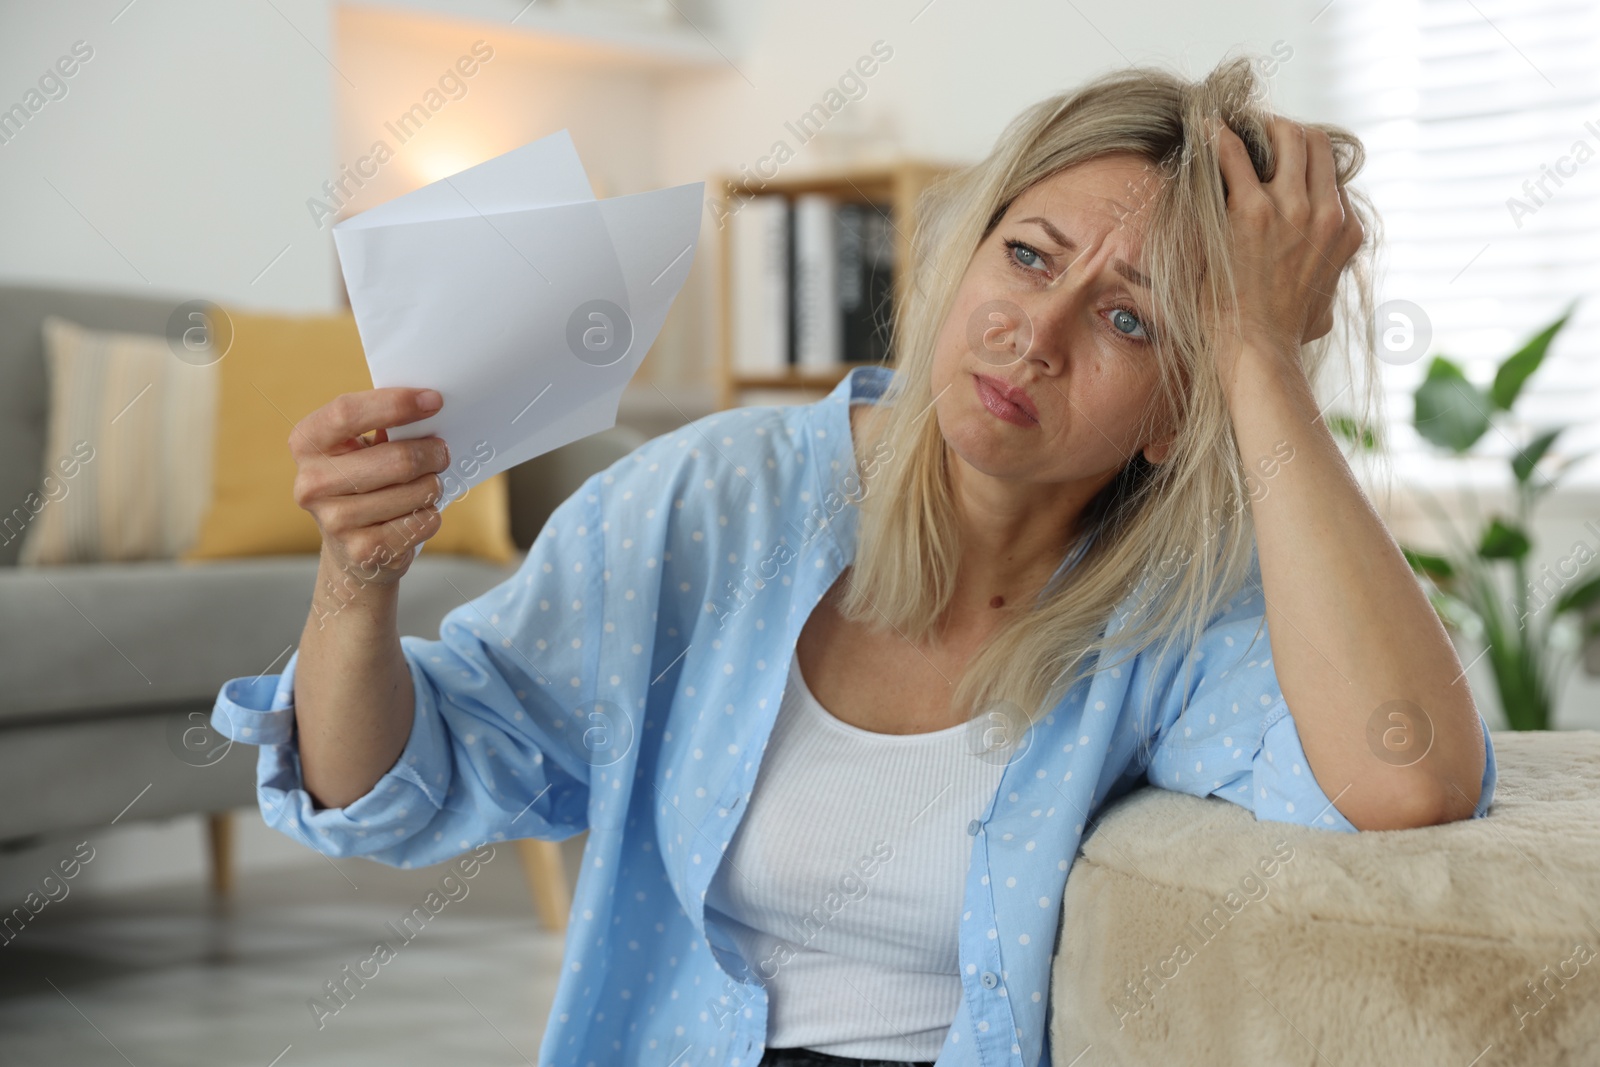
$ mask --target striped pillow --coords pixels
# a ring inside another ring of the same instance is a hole
[[[200,366],[178,359],[163,336],[92,330],[53,315],[45,317],[42,326],[51,393],[41,507],[26,531],[18,565],[28,566],[177,558],[196,538],[210,495],[217,385],[217,364]]]

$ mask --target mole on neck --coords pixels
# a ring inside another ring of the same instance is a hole
[[[995,595],[990,600],[988,605],[992,608],[1000,608],[1004,606],[1004,597],[1000,595]]]

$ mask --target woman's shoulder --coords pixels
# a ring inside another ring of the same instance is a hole
[[[1240,547],[1239,565],[1235,568],[1221,567],[1210,593],[1193,607],[1205,620],[1201,624],[1195,615],[1173,620],[1142,642],[1130,656],[1134,677],[1171,680],[1183,662],[1209,668],[1214,664],[1226,665],[1232,654],[1256,648],[1264,641],[1266,632],[1266,608],[1257,547],[1253,537]],[[1149,573],[1113,610],[1107,636],[1129,627],[1131,621],[1148,613],[1158,592],[1166,587],[1166,583],[1152,583],[1153,573]]]
[[[853,432],[859,402],[880,399],[892,378],[891,369],[869,365],[851,369],[826,396],[807,403],[768,403],[729,408],[712,412],[650,439],[594,477],[602,487],[623,486],[615,495],[633,494],[629,499],[679,488],[714,490],[721,486],[753,492],[763,488],[781,495],[774,505],[806,501],[819,487],[819,480],[846,469],[856,441]],[[673,497],[674,508],[689,506]]]
[[[800,513],[814,497],[811,469],[826,461],[807,439],[818,425],[806,405],[760,405],[714,412],[650,439],[593,475],[552,515],[540,537],[549,539],[533,567],[577,569],[584,559],[546,559],[582,541],[594,551],[590,559],[605,584],[620,576],[617,587],[627,599],[657,606],[669,632],[715,606],[729,584],[738,585],[746,568],[762,561],[801,532]]]
[[[813,404],[765,404],[725,409],[702,416],[650,439],[590,478],[607,508],[627,508],[644,500],[657,507],[667,500],[675,511],[738,499],[754,504],[760,499],[780,508],[817,457],[813,437],[828,426],[823,400]]]

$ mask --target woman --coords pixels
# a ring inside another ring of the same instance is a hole
[[[396,635],[395,593],[412,553],[392,546],[409,524],[428,537],[447,453],[437,438],[389,443],[384,431],[437,410],[415,389],[343,395],[299,424],[297,496],[324,531],[320,584],[365,561],[372,575],[331,618],[314,613],[283,675],[229,681],[212,720],[228,736],[265,746],[259,793],[268,823],[322,851],[405,867],[441,862],[484,842],[589,832],[558,989],[539,1062],[587,1064],[1049,1063],[1048,978],[1069,865],[1096,810],[1140,783],[1228,798],[1269,819],[1347,831],[1421,826],[1485,813],[1493,793],[1494,756],[1449,640],[1324,425],[1310,388],[1344,297],[1346,327],[1369,305],[1367,222],[1348,186],[1362,159],[1350,135],[1269,115],[1242,58],[1193,84],[1156,70],[1123,71],[1026,110],[986,159],[933,190],[926,204],[915,293],[897,317],[897,369],[857,368],[820,403],[725,410],[651,441],[587,482],[555,511],[514,578],[448,614],[438,641]]]

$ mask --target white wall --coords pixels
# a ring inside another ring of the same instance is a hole
[[[1281,109],[1298,114],[1317,106],[1316,45],[1301,4],[1256,1],[1204,7],[1169,1],[1079,5],[1099,31],[1067,5],[1040,1],[1002,6],[919,0],[867,5],[841,0],[750,5],[724,0],[721,7],[729,33],[743,48],[725,74],[680,84],[668,99],[667,119],[674,134],[664,144],[663,169],[670,181],[712,165],[733,169],[766,154],[775,138],[795,139],[782,125],[811,105],[878,39],[887,43],[895,54],[867,81],[867,92],[832,121],[871,123],[881,116],[896,126],[908,153],[939,159],[974,160],[986,152],[1006,122],[1026,106],[1106,70],[1132,63],[1156,63],[1198,78],[1237,45],[1265,54],[1277,40],[1296,50],[1274,83],[1274,99]],[[792,166],[807,166],[804,151]]]
[[[73,4],[7,3],[0,12],[0,108],[17,102],[76,41],[85,41],[93,56],[68,80],[66,96],[45,103],[16,136],[0,147],[0,203],[5,203],[0,279],[231,300],[242,304],[300,310],[333,307],[335,265],[328,242],[307,239],[300,218],[303,198],[323,180],[332,144],[332,71],[328,64],[330,25],[326,0],[275,0],[275,5],[173,0],[127,4],[127,0],[98,0]]]

